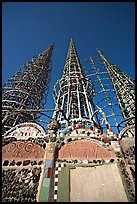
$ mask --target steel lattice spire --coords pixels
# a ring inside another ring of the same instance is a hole
[[[53,95],[55,100],[56,106],[56,110],[54,113],[53,118],[57,117],[56,118],[60,123],[64,123],[64,121],[68,121],[69,125],[71,125],[72,121],[90,121],[92,124],[93,120],[92,118],[93,112],[93,106],[92,101],[94,90],[93,84],[89,78],[85,77],[83,68],[82,67],[78,56],[72,39],[71,38],[68,53],[65,64],[62,78],[58,81],[54,87]],[[94,120],[94,121],[97,126],[96,120]]]
[[[127,125],[131,125],[135,123],[134,119],[132,120],[135,116],[135,85],[132,79],[128,76],[115,65],[110,62],[103,54],[102,52],[97,49],[99,55],[102,59],[105,65],[109,75],[114,87],[119,104],[120,108]]]
[[[2,101],[2,109],[3,133],[10,129],[12,127],[18,124],[23,122],[27,122],[33,120],[37,117],[40,117],[37,112],[33,113],[27,111],[23,112],[22,110],[28,110],[32,109],[33,110],[37,110],[41,108],[44,108],[45,103],[49,85],[51,68],[51,60],[53,47],[53,43],[49,48],[42,53],[37,57],[33,57],[31,61],[27,62],[22,68],[21,70],[18,70],[18,72],[4,84],[3,88]]]

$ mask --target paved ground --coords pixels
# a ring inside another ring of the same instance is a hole
[[[122,183],[122,181],[120,177],[119,172],[117,165],[118,164],[113,164],[109,165],[106,165],[94,167],[78,167],[75,169],[71,169],[70,172],[70,202],[125,202],[123,201],[128,202]]]

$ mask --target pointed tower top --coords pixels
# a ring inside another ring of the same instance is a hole
[[[47,51],[52,51],[54,47],[54,43],[53,43],[51,44],[50,44],[48,48],[41,53],[40,56],[43,54],[47,53]]]
[[[49,46],[54,47],[54,43],[50,43],[52,44]]]
[[[100,57],[101,57],[103,61],[107,63],[111,63],[104,55],[102,51],[101,51],[96,48],[97,51]]]
[[[65,75],[68,74],[70,75],[75,74],[77,75],[79,73],[80,75],[84,73],[83,69],[80,62],[76,49],[74,43],[73,39],[71,37],[70,42],[68,52],[65,65],[64,68],[64,72],[63,72]],[[77,74],[74,72],[74,68],[75,70],[77,73]]]
[[[73,38],[71,36],[70,43],[73,43]]]
[[[54,43],[51,43],[48,48],[47,50],[51,49],[52,50],[54,46]]]
[[[99,55],[103,55],[103,52],[101,51],[97,48],[96,49]]]
[[[74,46],[74,42],[72,38],[70,38],[70,43],[69,47],[72,46]]]

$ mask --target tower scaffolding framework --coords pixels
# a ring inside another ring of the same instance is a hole
[[[134,138],[135,134],[135,84],[133,80],[126,74],[121,70],[114,64],[109,61],[103,54],[100,50],[97,49],[97,51],[105,66],[115,91],[116,95],[124,120],[121,124],[124,123],[126,127],[128,135],[133,136]],[[129,130],[128,128],[129,126]],[[132,127],[134,128],[131,128]]]
[[[2,116],[3,134],[11,128],[20,123],[26,122],[33,121],[41,116],[40,112],[35,110],[43,109],[46,102],[47,97],[50,78],[51,68],[51,60],[53,47],[52,43],[48,48],[47,50],[46,50],[37,57],[35,56],[29,61],[25,64],[24,64],[22,68],[17,71],[15,75],[6,81],[7,82],[3,85],[2,96]],[[31,110],[31,109],[36,111],[23,111],[26,110]]]
[[[113,131],[118,134],[122,128],[118,128],[118,126],[119,122],[123,120],[123,118],[119,105],[114,88],[104,64],[99,56],[92,56],[94,57],[90,57],[83,60],[81,62],[85,71],[86,77],[89,77],[93,84],[94,84],[95,90],[93,101],[95,105],[96,108],[94,112],[94,115],[98,114],[99,112],[103,113],[103,118],[101,114],[99,115],[98,116],[98,121],[102,126],[103,129],[106,130],[105,120],[107,120],[109,123]],[[124,122],[123,124],[123,127],[125,126]]]

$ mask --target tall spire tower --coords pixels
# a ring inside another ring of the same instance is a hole
[[[93,113],[93,106],[92,101],[94,90],[93,84],[92,83],[90,79],[84,76],[84,71],[81,65],[73,40],[71,39],[64,69],[62,78],[58,81],[57,82],[54,88],[54,92],[53,93],[56,104],[55,112],[54,113],[53,118],[56,117],[56,119],[61,122],[59,123],[64,123],[64,121],[67,121],[70,126],[74,120],[78,122],[79,121],[88,121],[92,123],[93,123],[92,117]],[[94,121],[96,125],[98,124]]]
[[[114,87],[121,111],[123,115],[123,117],[128,127],[129,126],[135,124],[135,85],[132,79],[128,76],[115,65],[110,62],[103,54],[100,50],[97,49],[97,51],[99,55],[103,61],[105,65],[111,81]]]
[[[115,174],[117,170],[118,175],[119,171],[116,164],[116,156],[115,151],[120,151],[119,144],[120,136],[114,133],[108,121],[104,108],[100,108],[99,100],[101,100],[101,96],[96,103],[94,99],[95,95],[95,88],[91,80],[87,77],[86,77],[78,56],[73,40],[71,38],[62,78],[55,84],[53,93],[56,104],[52,119],[48,126],[50,141],[49,145],[54,145],[49,147],[49,153],[54,148],[54,159],[52,160],[52,172],[49,189],[49,196],[47,200],[51,202],[55,201],[59,202],[98,201],[126,201],[127,199],[122,184],[120,188],[122,190],[118,196],[119,187],[122,182],[120,176]],[[40,191],[39,201],[42,201],[42,191],[44,191],[44,181]],[[108,189],[104,192],[110,192],[110,194],[106,193],[102,193],[104,187],[106,188],[107,185]],[[111,180],[111,186],[108,186],[108,179]],[[115,177],[117,177],[119,183],[115,182]],[[106,171],[105,177],[101,172]],[[46,176],[42,176],[46,181]],[[112,193],[115,197],[111,198]],[[98,176],[94,175],[100,175],[98,181]],[[104,186],[102,188],[102,182]],[[49,158],[51,158],[50,154]],[[114,172],[114,179],[113,175]]]
[[[31,121],[37,118],[39,114],[39,112],[35,112],[27,111],[28,110],[37,110],[44,107],[46,100],[47,93],[49,84],[51,68],[51,59],[53,47],[53,43],[49,48],[42,53],[37,57],[33,57],[31,61],[28,61],[22,68],[22,70],[18,70],[18,71],[11,79],[7,80],[6,85],[5,83],[3,87],[2,102],[2,112],[3,134],[11,128],[20,123],[27,122]]]
[[[62,77],[55,85],[53,93],[56,105],[54,110],[52,119],[48,124],[48,133],[45,132],[44,128],[35,122],[42,112],[46,110],[39,109],[44,107],[50,77],[51,65],[52,45],[37,58],[34,58],[24,66],[22,70],[17,72],[15,76],[7,82],[4,86],[2,102],[3,108],[3,127],[4,133],[2,139],[2,149],[3,181],[5,180],[3,187],[3,193],[2,195],[3,201],[24,202],[22,201],[35,202],[70,202],[125,202],[134,200],[134,193],[130,177],[127,173],[126,167],[120,146],[121,142],[129,141],[132,147],[134,143],[133,138],[124,138],[113,131],[111,122],[108,118],[113,114],[107,115],[105,101],[108,105],[112,109],[112,104],[107,93],[108,89],[104,88],[98,75],[99,71],[94,65],[93,69],[97,72],[90,75],[98,77],[95,81],[86,76],[79,59],[73,40],[71,39]],[[124,99],[129,100],[123,97],[130,88],[123,82],[125,76],[121,77],[121,73],[117,72],[116,68],[111,67],[111,64],[105,60],[106,66],[115,88],[121,106],[123,105]],[[123,111],[125,118],[132,117],[132,109],[129,105],[124,107],[129,108],[128,113]],[[12,186],[15,188],[10,188],[11,184],[11,177],[15,180]],[[123,87],[117,86],[118,82],[123,83]],[[106,101],[102,97],[102,91],[106,92],[104,93]],[[27,188],[23,188],[27,179]],[[135,159],[131,157],[130,164]],[[123,92],[119,89],[124,87]],[[99,89],[96,85],[100,83]],[[10,191],[14,196],[11,197]],[[129,95],[131,98],[134,94]]]

